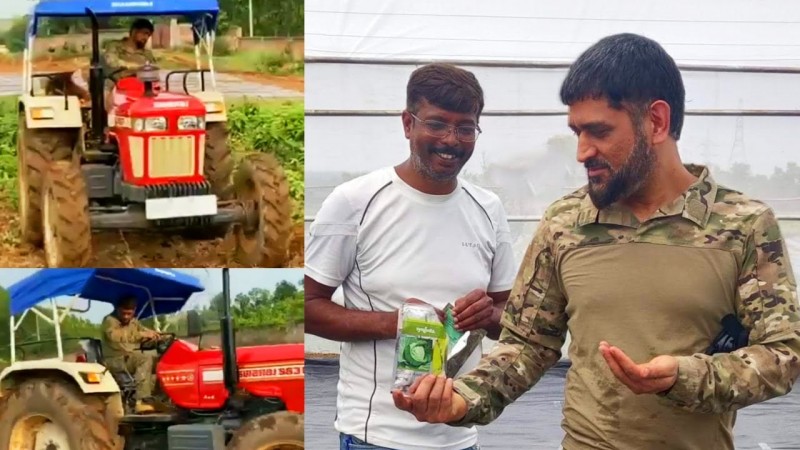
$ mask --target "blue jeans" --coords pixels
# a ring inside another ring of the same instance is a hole
[[[367,443],[353,436],[340,433],[340,450],[394,450],[384,447],[382,447]],[[480,450],[479,444],[478,446],[477,444],[463,450]]]

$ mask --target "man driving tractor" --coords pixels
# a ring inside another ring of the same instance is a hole
[[[129,35],[119,40],[112,41],[106,46],[102,61],[103,72],[106,77],[111,76],[112,79],[105,79],[105,102],[106,110],[110,110],[113,89],[115,81],[127,77],[136,76],[137,70],[148,63],[154,64],[156,59],[151,50],[146,48],[147,43],[154,31],[154,25],[148,19],[138,18],[132,24],[129,31]],[[90,94],[85,85],[83,74],[78,69],[71,76],[67,82],[67,95],[77,95],[84,102],[90,101]],[[62,81],[58,80],[53,83],[54,90],[58,88]]]
[[[150,352],[140,351],[140,345],[145,342],[156,341],[160,340],[160,334],[143,326],[134,316],[136,311],[137,301],[135,297],[126,297],[117,304],[115,311],[105,317],[101,326],[102,333],[101,340],[105,357],[106,367],[113,372],[126,372],[131,373],[136,383],[136,401],[135,412],[139,414],[155,412],[155,407],[158,403],[152,398],[154,383],[153,369],[156,362],[156,356]]]
[[[137,70],[148,62],[152,64],[157,61],[151,50],[146,48],[147,43],[154,31],[154,26],[149,20],[141,18],[135,20],[132,24],[128,36],[120,40],[114,41],[108,44],[105,50],[103,67],[105,76],[112,75],[115,80],[131,76],[135,76]],[[119,70],[122,72],[113,73]]]

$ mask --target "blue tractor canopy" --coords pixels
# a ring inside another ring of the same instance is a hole
[[[30,27],[30,34],[35,35],[41,18],[54,17],[84,17],[93,15],[97,17],[130,17],[159,16],[184,16],[191,19],[196,30],[212,31],[216,28],[219,12],[218,0],[40,0],[33,9]]]
[[[113,305],[124,297],[133,296],[137,298],[138,302],[136,315],[141,319],[157,315],[179,312],[193,294],[203,291],[204,287],[197,278],[182,272],[165,269],[137,268],[139,269],[42,269],[9,287],[11,315],[20,314],[42,302],[62,296],[76,296],[90,301],[94,300]]]

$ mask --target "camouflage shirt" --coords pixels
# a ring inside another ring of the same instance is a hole
[[[147,49],[136,49],[129,45],[127,41],[130,38],[124,38],[123,40],[113,41],[107,45],[103,59],[103,69],[106,76],[120,69],[129,69],[113,75],[114,80],[135,75],[138,70],[147,63],[155,64],[157,61],[151,50]]]
[[[454,382],[454,387],[468,402],[468,413],[455,426],[489,423],[532,386],[559,360],[568,330],[571,338],[562,420],[564,449],[733,449],[732,429],[737,409],[788,393],[800,373],[800,317],[794,276],[776,218],[769,206],[715,183],[705,167],[689,165],[688,169],[699,178],[684,194],[641,223],[631,212],[619,204],[597,211],[584,187],[550,205],[528,249],[501,321],[504,329],[497,344],[475,369]],[[625,351],[638,364],[664,354],[678,357],[678,381],[666,395],[636,395],[616,379],[597,349],[603,339]],[[749,346],[735,351],[711,356],[703,354],[721,329],[721,317],[733,312],[749,332]]]
[[[143,339],[142,332],[149,330],[138,321],[134,317],[127,325],[123,325],[117,317],[113,314],[109,314],[104,319],[101,325],[102,334],[101,339],[105,358],[107,359],[126,355],[139,350],[139,346]]]

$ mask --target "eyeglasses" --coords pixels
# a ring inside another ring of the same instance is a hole
[[[419,118],[412,113],[409,113],[413,118],[424,125],[423,130],[430,136],[438,138],[443,138],[449,135],[452,129],[454,130],[456,138],[460,141],[465,142],[475,142],[481,132],[480,128],[476,126],[469,126],[465,125],[459,126],[453,126],[443,122],[434,120],[423,120]]]

